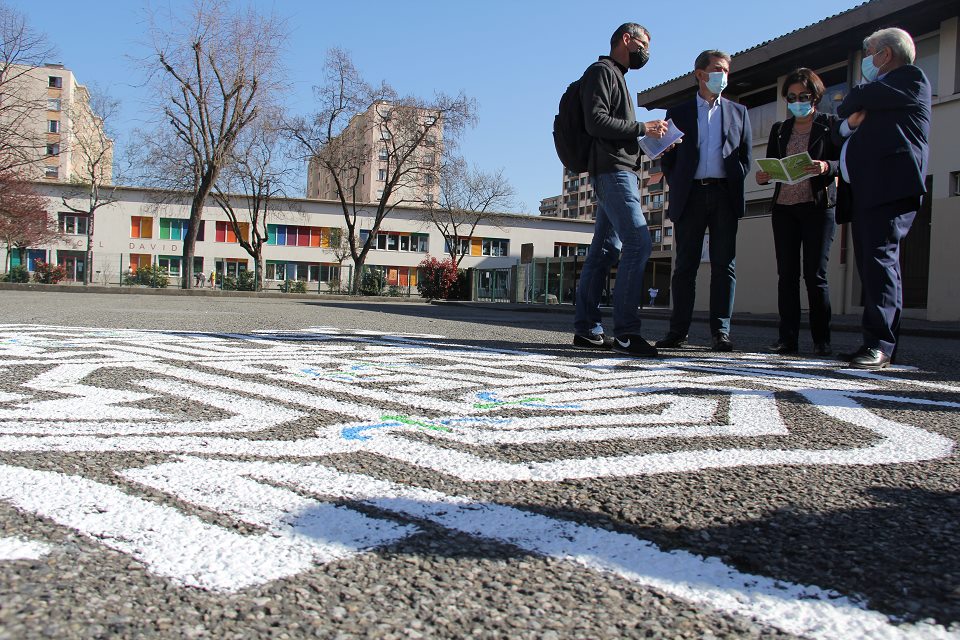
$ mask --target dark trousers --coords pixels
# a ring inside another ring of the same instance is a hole
[[[818,209],[810,202],[794,205],[775,205],[772,214],[772,223],[778,274],[778,306],[780,317],[779,337],[783,344],[798,345],[801,313],[800,292],[801,274],[806,286],[812,337],[815,344],[829,344],[831,340],[830,326],[831,314],[827,268],[829,254],[836,230],[835,214],[834,209]]]
[[[852,213],[852,232],[855,257],[862,286],[864,306],[862,324],[864,346],[879,349],[889,356],[894,356],[899,333],[902,308],[902,283],[899,259],[900,242],[907,234],[919,209],[920,197],[909,198],[871,208],[858,208],[856,194],[854,191]]]
[[[734,302],[736,279],[735,272],[736,238],[739,219],[730,204],[727,186],[723,184],[701,185],[694,181],[688,200],[680,217],[674,221],[674,228],[676,247],[676,259],[672,281],[673,309],[670,322],[670,332],[686,336],[691,322],[694,304],[697,272],[699,268],[705,231],[709,228],[709,256],[711,268],[710,297],[710,328],[712,334],[723,333],[729,334]]]

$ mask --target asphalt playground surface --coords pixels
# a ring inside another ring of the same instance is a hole
[[[0,638],[300,638],[960,638],[960,339],[906,335],[895,368],[863,373],[806,352],[790,357],[770,356],[762,348],[776,339],[775,327],[733,325],[734,354],[711,353],[705,324],[693,324],[690,347],[646,360],[572,349],[569,314],[522,312],[503,307],[302,298],[207,297],[0,290]],[[855,332],[836,332],[834,350],[851,350],[860,344]],[[645,320],[644,334],[653,341],[667,332],[664,318]]]

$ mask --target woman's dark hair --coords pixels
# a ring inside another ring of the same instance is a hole
[[[787,96],[789,87],[794,84],[802,84],[813,96],[811,102],[815,105],[819,103],[825,92],[825,88],[822,80],[815,72],[808,68],[798,68],[786,76],[781,89],[781,96],[785,98]]]

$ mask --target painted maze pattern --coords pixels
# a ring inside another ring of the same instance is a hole
[[[955,442],[923,428],[885,418],[868,408],[875,400],[956,410],[960,403],[922,399],[922,391],[958,393],[958,388],[892,372],[880,374],[841,369],[838,363],[736,354],[725,357],[688,357],[650,361],[601,358],[585,364],[521,351],[474,348],[429,335],[394,335],[316,327],[299,331],[222,334],[0,325],[0,452],[96,454],[165,454],[163,462],[115,470],[118,482],[109,485],[83,476],[0,464],[0,498],[20,511],[53,521],[136,559],[149,571],[185,587],[231,592],[298,574],[415,535],[421,520],[606,572],[719,611],[747,616],[789,632],[820,637],[958,637],[957,631],[930,624],[902,625],[840,593],[739,572],[721,561],[681,551],[663,552],[650,541],[502,505],[337,469],[322,462],[325,456],[363,452],[470,482],[553,482],[578,478],[621,477],[762,465],[882,465],[931,460],[951,455]],[[741,442],[790,434],[776,396],[784,391],[798,394],[825,417],[871,436],[867,445],[828,448],[696,448],[606,456],[509,460],[496,453],[506,444],[527,452],[543,445],[667,439],[680,443],[727,437]],[[145,487],[257,528],[258,535],[242,534],[137,495]],[[14,537],[0,538],[0,559],[36,558],[49,550],[43,542]]]

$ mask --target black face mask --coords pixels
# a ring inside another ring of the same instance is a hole
[[[637,70],[643,67],[649,61],[649,53],[646,48],[641,48],[636,51],[629,52],[629,69]]]

